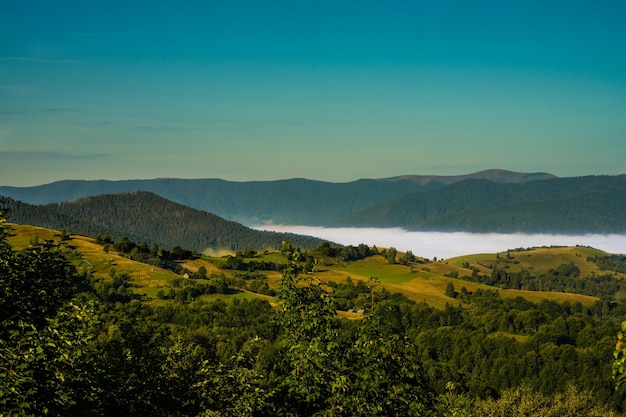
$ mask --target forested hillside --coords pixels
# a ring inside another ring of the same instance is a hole
[[[308,224],[323,225],[332,220],[346,216],[357,210],[363,209],[392,198],[410,193],[430,190],[443,185],[438,183],[433,183],[423,186],[410,181],[394,181],[362,180],[346,183],[334,183],[301,179],[293,179],[273,181],[234,182],[217,179],[155,179],[150,180],[102,181],[62,181],[34,187],[0,187],[0,194],[24,202],[34,204],[43,204],[66,201],[95,195],[142,191],[148,191],[180,204],[215,214],[221,217],[248,225],[256,225],[265,222],[295,224]]]
[[[180,204],[219,215],[224,218],[248,225],[257,225],[266,222],[280,224],[329,225],[353,213],[394,198],[416,192],[428,192],[468,178],[480,178],[498,182],[516,183],[555,177],[541,173],[530,174],[499,170],[487,170],[467,175],[447,176],[406,176],[381,179],[365,179],[344,183],[336,183],[298,179],[266,181],[235,182],[216,179],[166,179],[111,181],[86,181],[70,180],[32,187],[16,187],[0,186],[0,194],[24,202],[37,205],[71,200],[96,195],[140,191],[149,191]]]
[[[193,180],[171,179],[121,181],[65,181],[32,188],[0,187],[0,193],[27,203],[40,203],[71,201],[81,196],[144,190],[150,191],[177,203],[249,225],[272,224],[367,227],[398,227],[417,230],[488,232],[560,233],[565,234],[596,233],[626,233],[626,227],[626,175],[555,178],[546,174],[525,174],[491,170],[471,175],[452,177],[398,177],[381,180],[361,180],[348,183],[330,183],[300,179],[235,183],[221,180]]]
[[[558,233],[574,234],[579,233],[626,233],[626,183],[626,175],[618,176],[597,176],[551,179],[516,184],[491,182],[484,180],[465,180],[431,192],[403,196],[351,215],[339,224],[353,226],[400,227],[409,229],[451,231],[491,232]]]
[[[251,248],[256,250],[273,249],[279,248],[283,240],[289,240],[303,248],[313,248],[319,246],[323,241],[316,238],[284,233],[277,233],[252,230],[238,223],[226,220],[213,214],[189,208],[165,199],[149,192],[100,195],[62,203],[54,203],[38,206],[12,200],[9,205],[11,222],[28,224],[56,229],[64,229],[68,232],[90,236],[103,235],[107,234],[116,239],[122,236],[126,236],[137,242],[155,243],[166,248],[171,248],[177,245],[200,252],[209,249],[243,250]]]

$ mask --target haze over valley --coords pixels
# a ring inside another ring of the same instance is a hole
[[[508,234],[452,232],[431,232],[409,231],[398,228],[331,228],[308,226],[269,225],[253,226],[253,229],[312,236],[345,245],[356,245],[363,243],[371,246],[376,245],[382,248],[394,247],[403,252],[410,251],[419,256],[431,259],[435,258],[441,259],[470,254],[505,252],[510,249],[550,246],[588,246],[612,253],[619,254],[626,253],[626,234],[610,234],[606,235],[596,234],[579,235],[533,234],[514,233]]]

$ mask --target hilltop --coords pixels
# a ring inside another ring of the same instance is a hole
[[[474,173],[461,175],[405,175],[387,178],[383,180],[390,181],[409,181],[417,183],[421,185],[425,185],[433,183],[448,185],[469,179],[482,179],[495,182],[508,183],[522,183],[535,180],[556,179],[558,177],[548,173],[524,173],[516,172],[500,169],[489,169]]]
[[[33,205],[13,200],[9,204],[11,222],[57,229],[64,229],[69,233],[93,236],[106,234],[115,239],[126,236],[133,240],[171,248],[177,245],[200,252],[207,250],[233,250],[253,248],[257,250],[279,248],[282,241],[288,240],[307,249],[319,246],[324,240],[294,234],[269,232],[253,230],[238,223],[226,220],[216,215],[181,205],[149,192],[135,192],[129,193],[100,195],[61,203],[52,203],[45,205]]]

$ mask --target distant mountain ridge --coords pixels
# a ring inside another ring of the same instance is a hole
[[[182,205],[216,214],[221,217],[248,225],[257,225],[265,223],[327,226],[354,213],[398,197],[417,192],[429,192],[447,185],[470,178],[478,178],[509,182],[519,182],[537,179],[554,178],[549,174],[529,174],[493,169],[466,175],[448,176],[410,176],[381,179],[365,179],[344,183],[337,183],[300,179],[291,179],[272,181],[235,182],[218,179],[165,179],[112,181],[104,180],[87,181],[81,180],[68,180],[32,187],[16,187],[0,186],[0,194],[29,204],[45,204],[72,200],[97,195],[141,191],[151,192]]]
[[[44,201],[86,194],[129,192],[137,188],[159,191],[148,191],[179,204],[249,225],[274,224],[304,225],[334,227],[398,227],[410,230],[546,233],[577,234],[585,233],[626,234],[626,176],[594,176],[559,178],[544,173],[530,174],[516,173],[500,170],[489,170],[478,173],[444,179],[449,185],[443,184],[438,176],[425,176],[409,180],[398,177],[389,179],[361,180],[348,183],[331,183],[301,179],[236,183],[222,180],[195,180],[173,179],[115,181],[66,181],[35,187],[0,189],[0,193],[19,200],[24,195],[32,201]],[[154,221],[158,222],[158,213],[154,213]],[[66,215],[62,210],[54,216]]]
[[[404,180],[414,182],[423,185],[433,182],[441,184],[448,185],[469,179],[483,179],[495,182],[512,183],[520,183],[537,180],[554,179],[558,177],[548,173],[526,173],[514,172],[501,169],[489,169],[470,174],[442,176],[443,175],[408,175],[386,178],[383,180],[392,181],[397,181]]]
[[[181,205],[149,192],[140,191],[132,193],[108,194],[83,198],[73,201],[43,205],[33,205],[14,200],[9,203],[10,214],[9,221],[14,223],[34,225],[59,230],[64,229],[69,233],[91,236],[110,234],[115,239],[125,236],[138,243],[145,241],[150,244],[155,243],[162,247],[170,248],[179,245],[186,249],[202,252],[207,249],[219,250],[272,249],[279,249],[282,241],[286,240],[304,249],[313,249],[324,243],[322,239],[286,233],[267,232],[254,230],[212,214]]]
[[[69,180],[33,187],[0,187],[0,194],[18,200],[33,204],[42,204],[74,200],[85,197],[98,195],[140,191],[148,191],[180,204],[212,213],[227,219],[250,225],[269,223],[311,224],[322,225],[330,218],[342,218],[356,211],[408,193],[430,190],[440,186],[436,184],[425,186],[406,181],[391,183],[374,180],[360,180],[348,183],[333,183],[300,179],[269,181],[235,182],[217,179],[153,179],[155,180],[93,181]]]
[[[614,176],[594,176],[550,179],[517,183],[498,183],[486,180],[468,179],[428,193],[415,193],[396,198],[356,213],[340,221],[340,225],[356,227],[399,227],[411,230],[434,230],[441,231],[551,233],[577,234],[581,233],[626,234],[626,175]]]

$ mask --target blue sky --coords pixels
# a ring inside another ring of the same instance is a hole
[[[36,185],[63,179],[218,178],[241,181],[300,177],[337,182],[409,174],[459,174],[494,168],[569,176],[626,173],[626,1],[510,1],[476,2],[454,1],[361,1],[357,2],[297,1],[166,2],[128,1],[0,1],[0,185]]]

